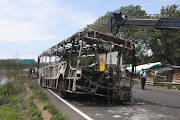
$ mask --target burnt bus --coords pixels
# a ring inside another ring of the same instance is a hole
[[[84,28],[86,29],[81,30],[69,38],[65,39],[58,44],[48,49],[38,56],[38,73],[39,75],[38,84],[43,87],[55,89],[57,90],[61,97],[65,97],[69,94],[73,93],[80,94],[91,94],[106,97],[123,101],[129,101],[132,95],[132,91],[133,81],[132,77],[134,72],[135,56],[135,47],[133,43],[122,38],[117,37],[110,34],[107,34]],[[128,77],[124,76],[125,70],[122,75],[122,69],[126,67],[127,63],[132,65],[132,73]]]

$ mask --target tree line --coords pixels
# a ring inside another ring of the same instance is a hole
[[[37,63],[32,63],[34,64],[30,63],[32,64],[21,64],[19,63],[20,59],[0,59],[0,69],[19,69],[32,68],[37,67]]]

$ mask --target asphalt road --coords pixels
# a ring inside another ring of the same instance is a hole
[[[65,100],[80,110],[93,119],[98,120],[121,120],[119,119],[126,120],[180,120],[180,91],[170,90],[161,88],[147,87],[146,86],[146,90],[141,90],[139,85],[134,85],[133,88],[133,96],[131,101],[127,103],[125,103],[115,102],[113,106],[109,108],[108,104],[107,99],[100,97],[91,96],[83,95],[71,95],[71,97]],[[70,110],[71,109],[65,106],[66,105],[62,105],[61,101],[60,101],[55,98],[51,97],[52,101],[56,101],[57,107],[61,106],[62,113],[65,109],[65,115],[67,115],[69,120],[70,119],[75,120],[83,119],[80,115]]]

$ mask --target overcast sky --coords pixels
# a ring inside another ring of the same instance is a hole
[[[0,0],[0,59],[14,58],[17,58],[17,50],[18,52],[18,58],[25,59],[37,59],[37,56],[50,47],[58,43],[64,39],[69,37],[75,33],[88,24],[92,24],[99,17],[104,15],[108,11],[113,11],[123,6],[127,6],[132,4],[135,5],[139,5],[149,14],[159,14],[162,6],[164,6],[176,4],[180,5],[180,0],[110,0],[112,1],[106,0]]]

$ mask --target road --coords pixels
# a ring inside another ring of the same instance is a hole
[[[98,120],[114,120],[118,119],[127,120],[179,120],[180,118],[180,91],[170,90],[161,88],[147,87],[146,86],[146,90],[141,90],[139,85],[134,85],[133,88],[133,96],[131,101],[127,103],[125,103],[115,102],[113,106],[109,108],[108,104],[107,99],[101,97],[97,97],[84,95],[75,95],[70,97],[72,98],[64,99],[81,111],[93,119]],[[81,116],[76,113],[72,114],[69,108],[64,106],[64,107],[59,108],[66,110],[65,115],[69,116],[68,119],[76,120],[73,118],[78,115],[79,118],[75,118],[78,119],[83,119]],[[56,101],[56,104],[62,104],[59,100],[55,100],[55,98],[50,97],[55,101]]]

